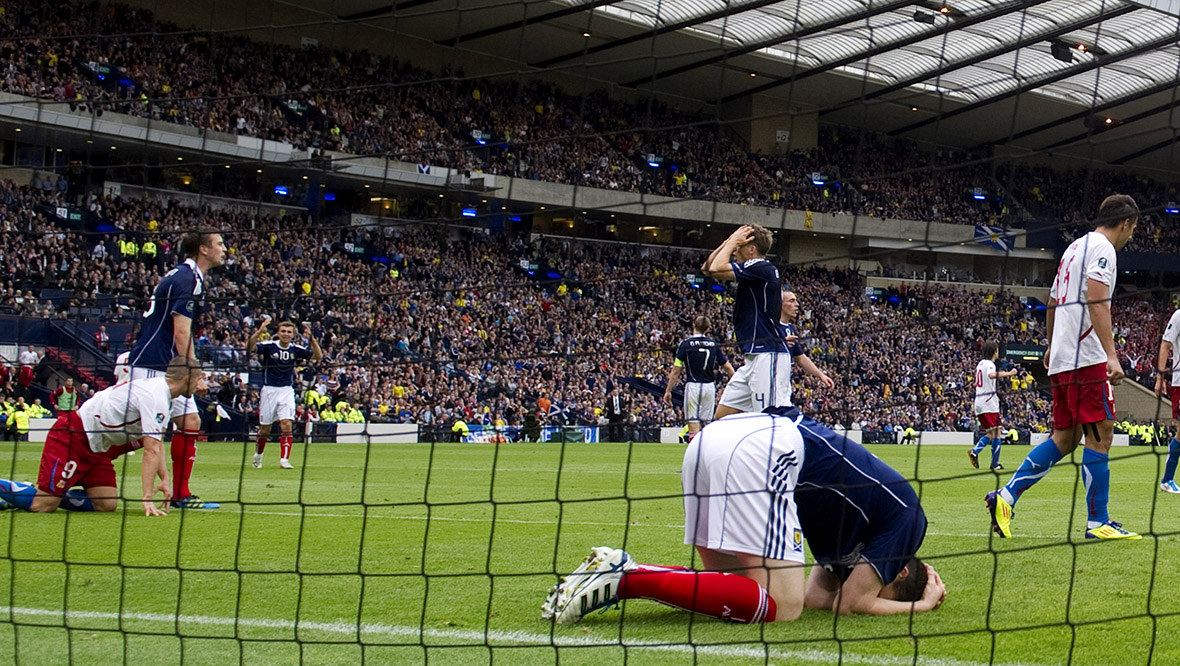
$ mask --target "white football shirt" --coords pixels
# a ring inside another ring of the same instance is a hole
[[[161,439],[171,415],[171,395],[165,377],[157,377],[116,384],[95,394],[78,409],[78,414],[85,428],[91,450],[97,453],[106,452],[111,446],[127,443],[145,437]]]
[[[1162,336],[1163,341],[1171,343],[1172,347],[1172,386],[1180,386],[1180,308],[1173,312]]]
[[[1051,343],[1049,374],[1052,375],[1098,364],[1106,364],[1106,353],[1093,328],[1088,309],[1088,280],[1092,279],[1108,286],[1108,294],[1113,296],[1116,280],[1116,249],[1105,236],[1095,231],[1091,231],[1070,244],[1064,253],[1049,295],[1056,304],[1054,315],[1054,328]]]
[[[129,363],[130,351],[125,351],[117,356],[114,372],[117,384],[129,381],[130,377],[130,367]]]
[[[974,408],[976,414],[991,413],[999,413],[1000,409],[997,390],[997,378],[988,376],[997,372],[995,363],[988,359],[983,359],[978,363],[975,373],[975,403]]]

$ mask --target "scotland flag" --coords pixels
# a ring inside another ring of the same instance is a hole
[[[979,243],[996,249],[1005,252],[1010,252],[1013,248],[1014,243],[1013,236],[1009,235],[1005,229],[997,227],[993,227],[985,225],[976,225],[975,228],[974,240]]]

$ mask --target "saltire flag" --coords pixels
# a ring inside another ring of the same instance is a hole
[[[1013,236],[1008,233],[1005,229],[986,225],[976,225],[975,228],[974,238],[975,242],[985,245],[1004,252],[1009,252],[1013,249],[1014,243]]]

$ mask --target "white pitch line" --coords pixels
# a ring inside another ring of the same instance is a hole
[[[0,606],[0,615],[47,617],[73,621],[82,620],[142,621],[172,624],[189,624],[276,629],[288,631],[312,631],[357,636],[413,637],[430,646],[426,639],[436,639],[450,643],[462,641],[481,646],[489,644],[493,647],[503,644],[567,647],[625,647],[630,650],[645,650],[683,654],[700,654],[761,660],[771,658],[825,664],[838,662],[871,666],[908,666],[915,664],[914,657],[867,655],[846,651],[842,653],[814,648],[787,650],[766,646],[762,648],[731,645],[701,645],[657,643],[653,641],[624,639],[621,644],[615,636],[596,637],[591,635],[570,636],[523,631],[436,629],[375,623],[360,623],[341,620],[326,622],[208,616],[155,613],[82,611]],[[995,664],[942,657],[919,656],[916,663],[925,666],[1037,666],[1024,662],[1020,664]],[[84,632],[92,627],[71,627]]]

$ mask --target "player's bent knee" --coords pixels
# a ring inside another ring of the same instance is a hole
[[[60,496],[38,492],[31,503],[28,510],[34,513],[50,513],[54,512],[59,508],[61,501]]]
[[[112,512],[116,510],[118,505],[117,499],[113,498],[98,498],[100,499],[90,498],[95,512]]]
[[[737,553],[737,560],[743,568],[742,574],[761,584],[773,600],[777,608],[775,622],[788,622],[796,620],[801,616],[805,599],[805,568],[802,562],[775,560],[747,554]]]

